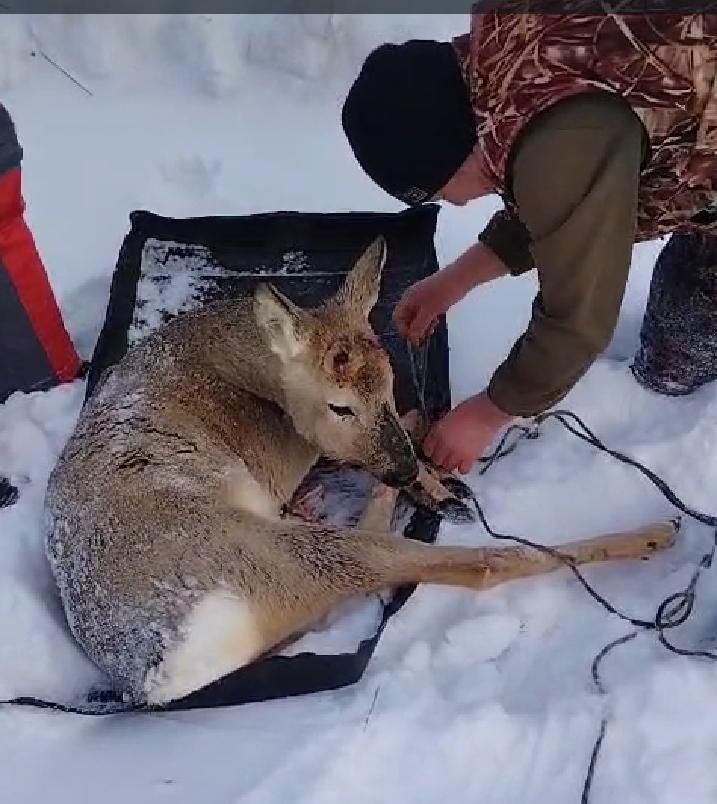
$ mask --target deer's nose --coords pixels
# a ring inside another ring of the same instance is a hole
[[[418,463],[410,439],[390,408],[386,405],[381,412],[379,423],[379,437],[382,450],[388,459],[385,463],[389,464],[381,479],[389,486],[398,487],[409,485],[415,481],[418,475]]]

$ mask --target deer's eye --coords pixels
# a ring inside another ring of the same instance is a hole
[[[328,408],[337,416],[343,418],[351,418],[355,416],[354,411],[350,407],[344,406],[336,405],[329,403]]]

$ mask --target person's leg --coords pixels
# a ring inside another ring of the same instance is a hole
[[[24,219],[25,206],[21,188],[21,165],[22,150],[18,142],[13,122],[7,110],[0,104],[0,404],[15,391],[43,390],[77,377],[81,363],[66,330],[33,237]]]
[[[21,168],[22,150],[18,142],[13,122],[7,110],[0,103],[0,405],[15,391],[30,391],[47,389],[59,383],[75,379],[81,368],[81,363],[65,327],[32,235],[24,219],[25,206],[21,188]],[[2,473],[0,465],[0,508],[14,504],[19,492]]]
[[[640,345],[631,368],[635,377],[640,384],[656,392],[668,395],[684,395],[717,378],[717,238],[699,234],[681,233],[672,236],[660,254],[655,265],[649,296],[640,334]]]

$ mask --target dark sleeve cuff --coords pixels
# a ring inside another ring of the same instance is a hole
[[[535,266],[530,248],[531,239],[527,229],[519,219],[506,210],[501,210],[493,215],[478,239],[502,261],[512,275],[517,276],[532,270]]]
[[[487,394],[490,400],[501,410],[505,413],[512,416],[529,418],[545,412],[561,401],[569,392],[582,375],[575,378],[568,384],[553,388],[546,392],[535,391],[531,388],[523,388],[517,383],[513,381],[509,365],[503,365],[495,372],[487,388]]]

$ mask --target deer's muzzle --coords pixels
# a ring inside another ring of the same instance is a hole
[[[381,413],[379,421],[379,439],[381,451],[385,457],[385,468],[381,475],[381,480],[387,485],[394,487],[405,487],[414,482],[418,476],[419,468],[418,462],[410,439],[393,412],[389,407],[385,406]]]

